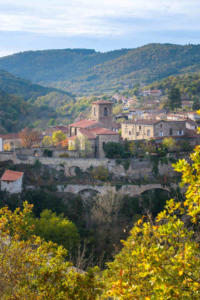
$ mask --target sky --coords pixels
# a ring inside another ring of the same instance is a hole
[[[33,50],[73,48],[85,48],[94,49],[98,51],[106,51],[124,48],[135,48],[150,43],[200,44],[200,0],[17,0],[0,0],[0,56],[3,56],[22,51]]]

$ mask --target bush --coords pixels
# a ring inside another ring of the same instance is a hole
[[[111,142],[109,142],[104,145],[104,151],[106,155],[107,158],[123,158],[124,154],[124,149],[123,145],[119,144],[121,143]]]
[[[79,241],[79,236],[78,231],[75,225],[65,217],[61,214],[62,215],[57,215],[57,214],[48,209],[44,209],[40,215],[40,218],[31,218],[31,223],[33,223],[35,227],[35,234],[40,236],[46,240],[47,241],[52,241],[59,244],[64,246],[65,248],[69,250],[73,250],[78,243]]]
[[[109,177],[109,174],[108,169],[103,166],[99,166],[95,168],[93,168],[93,170],[91,172],[92,177],[95,179],[102,181],[107,181]]]
[[[177,150],[177,145],[175,140],[171,137],[167,137],[163,139],[162,145],[169,151],[173,151]]]

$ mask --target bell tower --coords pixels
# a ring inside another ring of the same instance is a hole
[[[113,118],[112,111],[112,107],[113,103],[108,101],[100,100],[92,103],[91,119],[101,123],[102,127],[110,129],[112,129]]]

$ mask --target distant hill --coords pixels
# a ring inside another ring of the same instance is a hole
[[[63,95],[66,95],[71,96],[71,94],[61,90],[59,90],[52,88],[44,87],[40,85],[36,84],[33,84],[29,81],[15,76],[3,70],[0,70],[0,89],[5,92],[9,94],[13,94],[21,97],[25,100],[35,100],[36,98],[40,96],[44,96],[52,92],[57,92]]]
[[[76,98],[70,93],[52,88],[47,88],[36,84],[32,84],[31,82],[15,76],[5,71],[0,70],[0,133],[17,131],[26,126],[41,127],[46,127],[49,122],[55,123],[56,121],[65,123],[69,122],[72,116],[63,109],[66,105],[72,106]]]
[[[166,95],[171,88],[177,88],[180,90],[181,94],[187,96],[191,99],[195,97],[199,97],[200,99],[200,72],[196,73],[188,73],[175,76],[170,76],[160,81],[153,82],[153,83],[143,89],[162,89],[162,90]]]
[[[186,46],[167,44],[150,44],[145,46],[134,49],[124,49],[102,53],[93,50],[81,49],[48,50],[40,51],[32,51],[24,52],[0,58],[0,68],[19,76],[37,83],[68,91],[78,95],[84,95],[108,93],[117,90],[132,89],[136,84],[140,83],[145,85],[172,75],[183,74],[187,72],[196,72],[200,71],[200,45],[186,45]]]

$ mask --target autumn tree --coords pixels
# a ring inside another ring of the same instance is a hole
[[[60,142],[66,139],[66,135],[60,130],[53,132],[52,138],[53,142],[54,146],[55,145]]]
[[[178,147],[176,143],[175,139],[174,139],[171,137],[165,137],[162,142],[162,145],[170,151],[174,151],[178,149]]]
[[[40,136],[38,131],[28,128],[26,128],[22,130],[19,134],[19,138],[21,139],[22,145],[23,147],[27,148],[31,148],[33,145],[38,144],[40,140]]]
[[[25,203],[23,211],[18,208],[12,213],[7,207],[0,210],[0,298],[5,300],[18,299],[42,299],[74,300],[76,299],[91,300],[96,299],[100,291],[101,283],[98,277],[99,272],[97,268],[89,270],[86,272],[80,272],[75,268],[72,267],[71,263],[66,261],[66,256],[67,252],[62,246],[58,246],[51,242],[46,242],[38,236],[33,235],[33,228],[27,224],[27,219],[31,211],[31,206]]]
[[[122,242],[124,246],[122,250],[116,257],[114,261],[108,264],[108,269],[104,273],[104,279],[105,285],[104,296],[119,299],[200,299],[200,252],[198,239],[200,215],[200,146],[197,146],[194,153],[190,156],[192,162],[190,165],[184,158],[174,165],[176,171],[182,173],[182,184],[187,184],[187,190],[185,194],[185,202],[175,202],[173,199],[169,200],[164,210],[159,213],[155,221],[144,217],[140,219],[130,232],[130,236],[126,241]]]
[[[44,136],[43,140],[42,141],[42,145],[45,146],[52,146],[53,144],[53,142],[52,137],[48,136]]]

